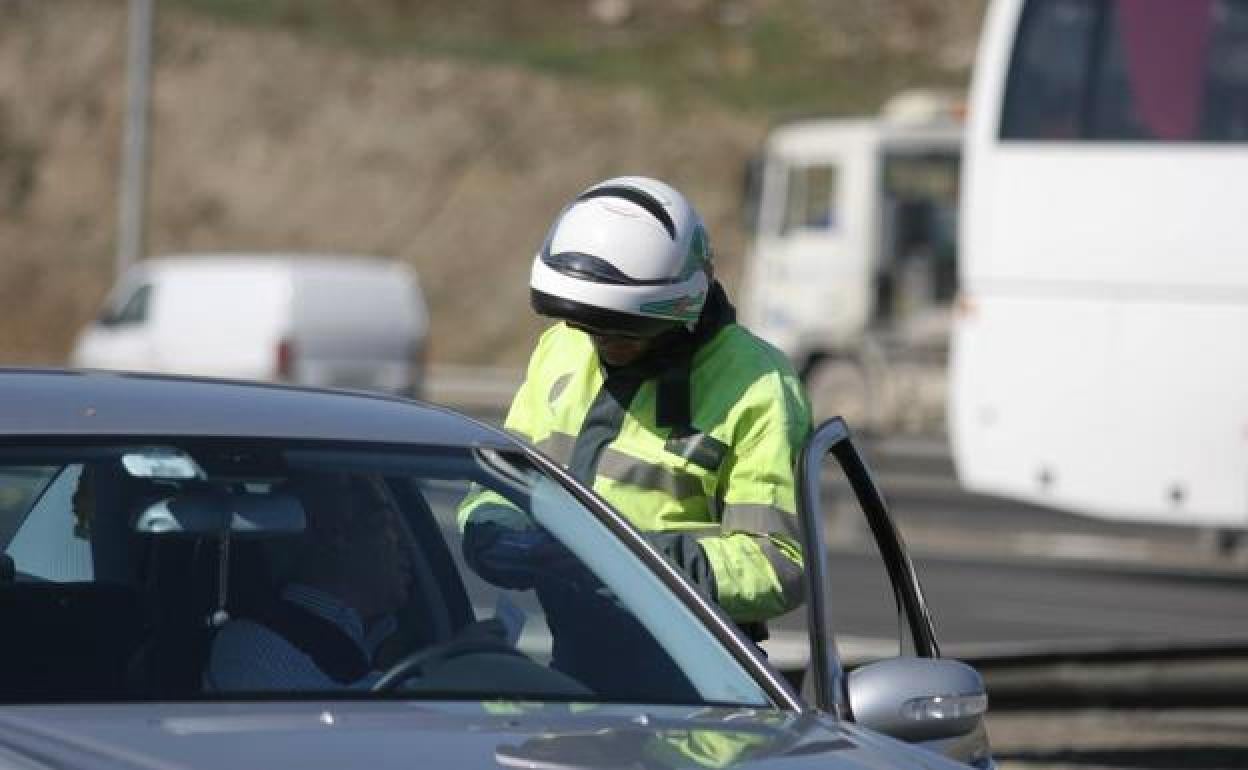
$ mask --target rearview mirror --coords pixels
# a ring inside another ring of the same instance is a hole
[[[955,738],[970,734],[980,726],[987,709],[987,697],[982,678],[975,669],[957,660],[904,657],[879,661],[856,669],[848,675],[849,705],[856,722],[904,741],[915,742]]]
[[[300,502],[289,494],[251,494],[191,493],[160,500],[149,505],[136,519],[134,530],[139,534],[165,536],[201,536],[216,535],[227,532],[234,536],[253,537],[267,537],[300,534],[306,528],[306,517]]]
[[[161,447],[151,447],[125,453],[121,459],[123,467],[130,476],[141,479],[168,480],[179,480],[202,479],[206,476],[191,456],[175,448]]]

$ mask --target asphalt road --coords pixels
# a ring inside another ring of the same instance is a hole
[[[964,493],[956,487],[952,464],[939,441],[896,440],[867,446],[900,532],[909,544],[946,646],[1010,645],[1016,648],[1054,646],[1063,648],[1152,645],[1235,639],[1248,643],[1248,566],[1215,555],[1197,529],[1103,521],[1010,501]],[[862,542],[863,536],[842,524],[839,530],[847,543]],[[850,512],[843,503],[837,513],[843,520]],[[855,561],[843,553],[838,559]]]
[[[1119,571],[1110,564],[1098,569],[1029,560],[1012,563],[1008,557],[979,559],[972,555],[935,555],[916,558],[916,566],[943,645],[955,649],[1001,652],[1082,647],[1100,649],[1115,643],[1138,645],[1237,639],[1248,641],[1248,591],[1245,584],[1166,574]],[[879,561],[875,554],[837,549],[830,559],[832,589],[829,594],[838,628],[857,637],[881,640],[895,638],[897,619],[882,578],[875,577]],[[790,628],[803,624],[803,618],[791,618]]]

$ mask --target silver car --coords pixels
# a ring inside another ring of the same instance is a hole
[[[804,542],[821,543],[820,469],[829,455],[844,472],[871,526],[904,615],[913,654],[844,670],[826,621],[824,549],[807,547],[810,668],[785,675],[616,512],[541,453],[497,429],[444,409],[386,396],[156,376],[50,371],[1,371],[0,376],[0,623],[0,764],[17,767],[155,767],[934,768],[993,765],[983,725],[986,693],[974,669],[940,657],[913,569],[843,422],[830,420],[809,440],[799,465]],[[480,577],[479,563],[465,556],[463,511],[482,495],[496,501],[543,556],[540,570],[523,580]]]

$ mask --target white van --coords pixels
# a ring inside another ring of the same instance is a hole
[[[151,258],[137,263],[120,278],[98,319],[82,331],[71,353],[70,362],[75,367],[201,375],[366,389],[416,396],[421,390],[428,329],[428,313],[416,275],[402,263],[378,258],[323,256],[214,254]]]

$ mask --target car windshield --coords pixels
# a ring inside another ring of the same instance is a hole
[[[770,697],[681,600],[589,510],[520,451],[310,442],[161,439],[153,442],[40,442],[0,449],[0,612],[4,618],[6,655],[0,658],[0,701],[15,702],[361,697],[770,705]]]

